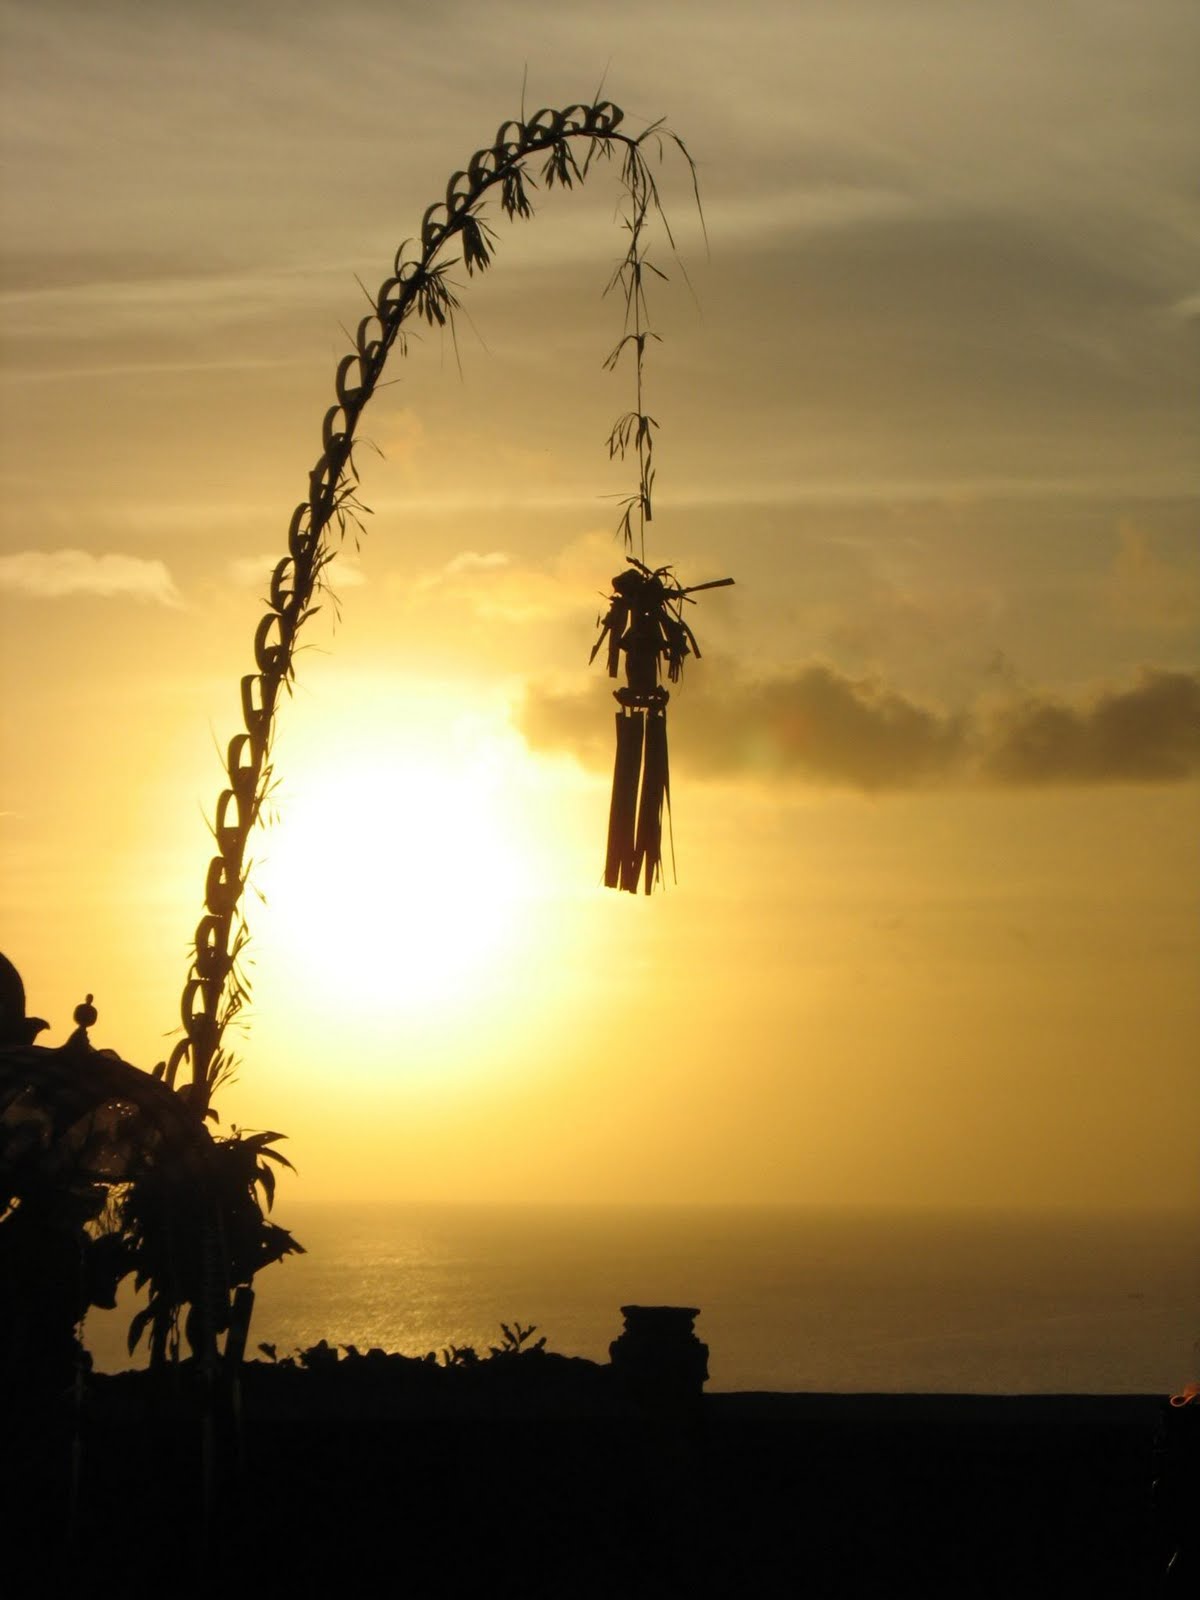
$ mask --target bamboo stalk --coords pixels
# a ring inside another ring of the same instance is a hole
[[[224,1034],[248,998],[248,985],[238,963],[248,937],[242,900],[248,870],[247,843],[272,788],[271,747],[280,692],[292,689],[297,635],[314,610],[314,600],[338,545],[351,525],[362,529],[353,446],[361,413],[374,393],[391,350],[404,344],[403,325],[414,314],[435,326],[452,325],[458,303],[450,287],[448,247],[461,239],[462,261],[471,276],[491,261],[492,235],[478,212],[490,190],[500,187],[501,207],[510,219],[532,215],[527,190],[531,158],[545,153],[542,181],[568,188],[585,178],[595,157],[609,158],[619,146],[624,152],[622,178],[630,195],[635,232],[625,297],[634,314],[639,372],[637,435],[640,476],[639,517],[649,521],[650,422],[641,415],[640,368],[643,347],[640,230],[651,207],[661,213],[657,188],[643,147],[648,140],[674,139],[695,177],[695,166],[679,139],[657,124],[636,137],[619,130],[624,113],[610,101],[537,112],[526,121],[502,123],[493,144],[474,153],[466,168],[451,175],[443,200],[426,209],[417,242],[406,241],[356,333],[354,350],[338,363],[334,403],[322,423],[322,451],[310,474],[308,498],[292,513],[285,554],[272,573],[268,610],[254,635],[255,671],[242,679],[243,731],[229,743],[226,766],[228,785],[219,795],[214,833],[218,847],[206,880],[205,913],[198,924],[180,1008],[183,1033],[166,1063],[166,1082],[174,1085],[181,1066],[190,1066],[189,1098],[199,1117],[206,1115],[213,1091],[231,1069]],[[575,159],[574,146],[582,139],[588,147],[581,166]]]

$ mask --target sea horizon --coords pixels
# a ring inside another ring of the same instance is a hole
[[[710,1203],[292,1201],[284,1197],[273,1215],[306,1249],[258,1275],[248,1355],[267,1343],[281,1359],[320,1341],[420,1355],[469,1345],[482,1355],[501,1339],[500,1322],[534,1324],[550,1350],[605,1361],[627,1303],[697,1306],[696,1334],[709,1346],[710,1390],[853,1393],[1172,1393],[1200,1374],[1200,1214],[1190,1207],[1155,1210]],[[91,1312],[82,1334],[98,1370],[118,1370],[131,1364],[124,1341],[134,1298],[125,1292],[115,1312]]]

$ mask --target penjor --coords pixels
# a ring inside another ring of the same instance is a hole
[[[663,663],[670,683],[679,681],[686,656],[701,657],[698,644],[681,611],[694,592],[733,585],[734,579],[726,578],[685,588],[674,584],[671,568],[651,569],[635,559],[632,566],[613,579],[610,605],[589,660],[593,662],[607,638],[608,676],[617,678],[623,653],[626,683],[614,692],[619,708],[616,714],[616,750],[604,880],[606,886],[636,893],[641,878],[648,895],[661,873],[663,808],[670,806],[666,711],[670,696],[659,675]]]

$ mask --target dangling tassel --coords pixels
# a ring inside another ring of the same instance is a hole
[[[635,823],[637,816],[639,779],[642,762],[645,716],[644,711],[623,709],[616,714],[616,748],[604,882],[608,888],[622,887],[636,891],[637,871],[635,864]]]
[[[626,685],[613,692],[621,708],[616,717],[617,742],[604,877],[605,886],[636,893],[641,879],[648,895],[662,875],[662,831],[664,803],[670,816],[666,708],[670,695],[660,680],[660,662],[665,663],[670,682],[678,682],[685,657],[700,654],[695,637],[681,615],[683,604],[698,590],[728,586],[732,578],[685,588],[673,584],[669,567],[652,570],[636,560],[631,568],[613,578],[612,599],[589,659],[593,661],[607,639],[608,676],[617,678],[623,654]]]
[[[669,807],[669,771],[665,705],[647,711],[643,770],[631,882],[622,882],[622,887],[636,893],[639,876],[644,871],[644,891],[649,895],[661,873],[663,802]]]

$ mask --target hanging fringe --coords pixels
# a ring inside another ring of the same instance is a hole
[[[638,795],[646,716],[643,711],[623,709],[616,713],[616,750],[604,880],[607,887],[636,889],[637,875],[635,864],[635,822],[638,812]]]
[[[646,710],[624,708],[616,714],[616,748],[604,884],[636,894],[641,880],[648,895],[661,874],[663,813],[665,804],[669,811],[669,771],[665,704]]]
[[[632,881],[622,883],[622,887],[636,893],[640,874],[644,874],[644,890],[648,895],[661,874],[663,809],[665,801],[669,808],[669,771],[665,705],[647,712],[642,780],[632,874]]]

